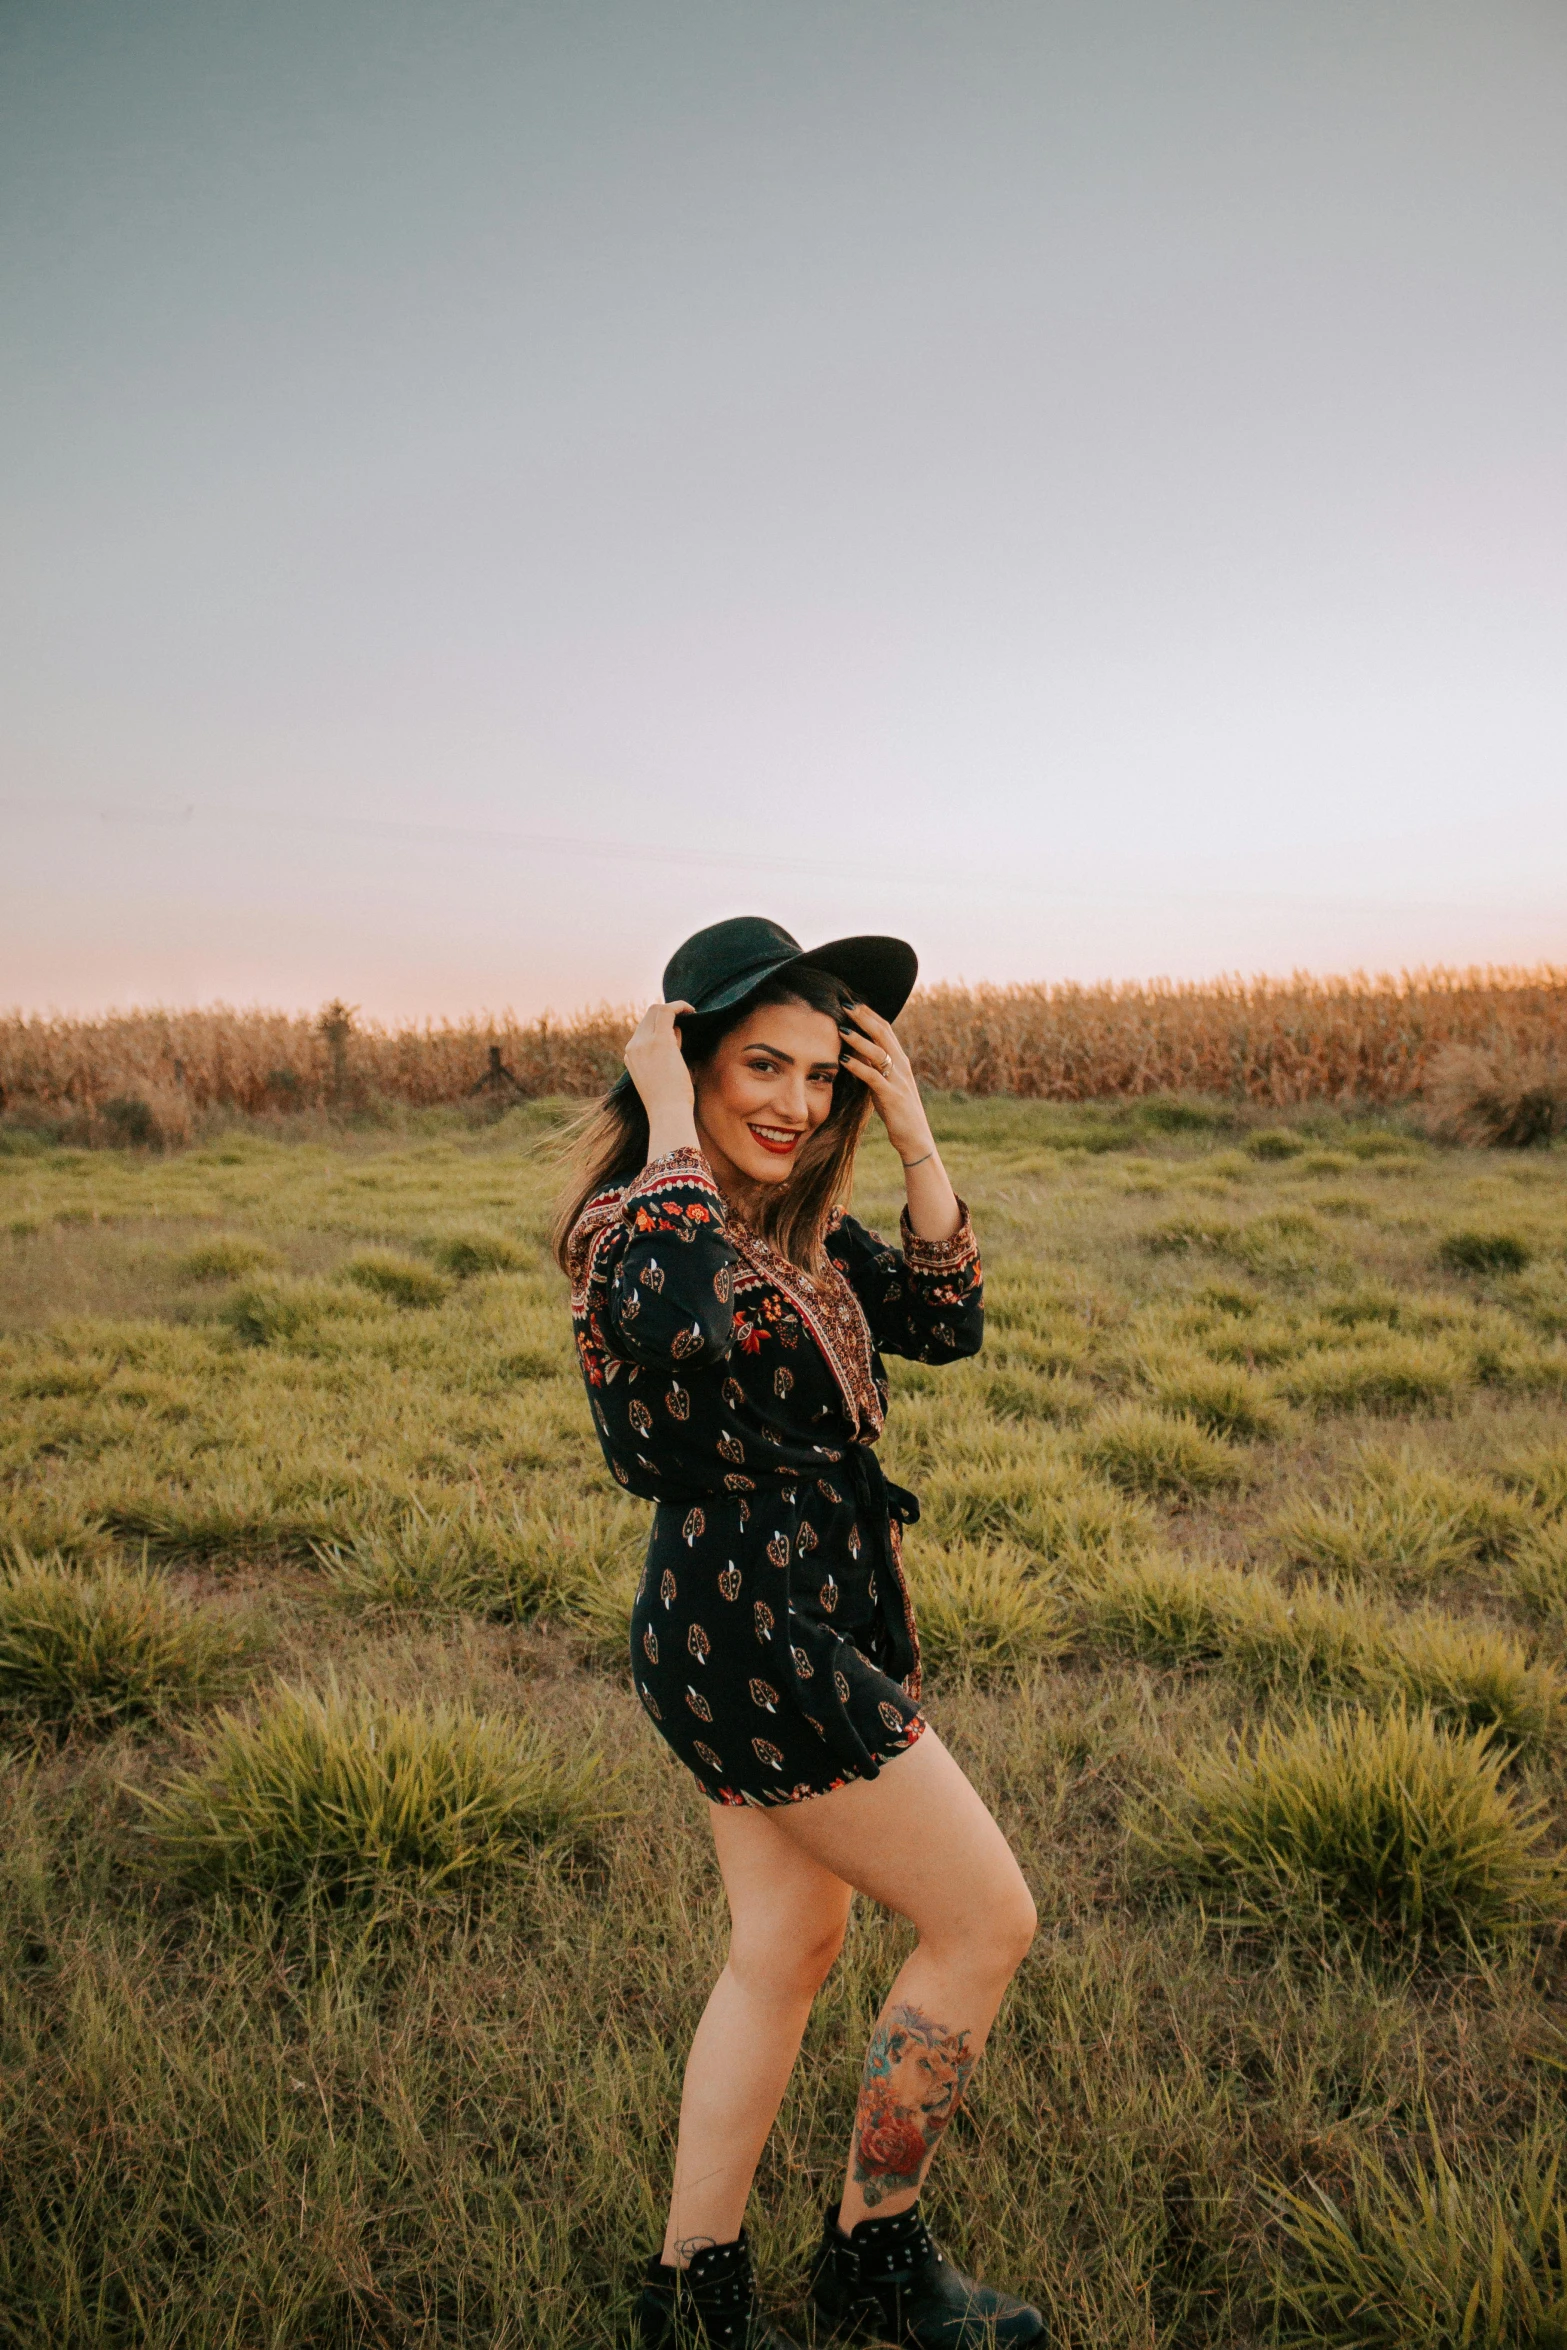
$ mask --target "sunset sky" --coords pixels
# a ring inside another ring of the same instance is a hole
[[[862,927],[907,933],[931,978],[1085,978],[1567,957],[1567,13],[1553,0],[1075,0],[744,0],[504,5],[498,0],[8,0],[0,15],[0,1001],[39,1009],[212,1000],[310,1005],[333,993],[390,1016],[646,997],[677,940],[723,913],[765,911],[810,940]]]

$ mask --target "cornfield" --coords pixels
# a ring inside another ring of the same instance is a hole
[[[920,1072],[934,1084],[973,1092],[1070,1101],[1188,1090],[1277,1106],[1320,1100],[1389,1103],[1420,1095],[1429,1063],[1454,1045],[1549,1052],[1567,1042],[1567,966],[1422,971],[1391,976],[1256,978],[1177,983],[932,988],[919,994],[900,1025]]]
[[[1554,1058],[1567,1046],[1567,966],[1204,981],[932,987],[915,994],[900,1027],[921,1076],[943,1089],[1069,1101],[1189,1090],[1276,1106],[1323,1100],[1385,1104],[1420,1096],[1432,1059],[1456,1046]],[[346,1107],[376,1099],[431,1106],[487,1092],[497,1098],[596,1092],[616,1072],[635,1011],[605,1004],[564,1019],[497,1016],[387,1028],[336,1002],[314,1015],[215,1006],[190,1011],[134,1010],[91,1018],[0,1016],[0,1109],[65,1113],[144,1103],[163,1131],[178,1129],[182,1112]]]

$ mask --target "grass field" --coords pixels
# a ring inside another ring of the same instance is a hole
[[[0,2343],[65,2346],[598,2345],[618,2336],[628,2273],[660,2228],[681,2057],[723,1942],[701,1807],[632,1701],[620,1649],[645,1516],[603,1474],[574,1372],[562,1288],[542,1249],[561,1105],[537,1103],[479,1129],[438,1110],[306,1140],[241,1127],[183,1154],[36,1148],[0,1159],[0,1783]],[[945,1373],[897,1365],[886,1463],[925,1500],[907,1548],[927,1641],[932,1715],[1015,1839],[1042,1925],[928,2197],[953,2252],[1044,2303],[1073,2350],[1283,2342],[1490,2347],[1567,2342],[1562,1831],[1567,1707],[1567,1155],[1437,1152],[1385,1118],[1320,1114],[1236,1134],[1228,1113],[937,1099],[937,1128],[987,1251],[989,1335],[982,1358]],[[817,2014],[752,2210],[765,2285],[787,2299],[838,2174],[863,2037],[903,1934],[863,1911]],[[890,1228],[896,1163],[871,1147],[857,1206]]]

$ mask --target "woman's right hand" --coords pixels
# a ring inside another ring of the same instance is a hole
[[[649,1156],[654,1159],[680,1148],[697,1147],[694,1113],[695,1094],[691,1074],[680,1050],[679,1017],[694,1007],[679,999],[672,1003],[655,1003],[647,1009],[625,1049],[625,1062],[650,1120]]]

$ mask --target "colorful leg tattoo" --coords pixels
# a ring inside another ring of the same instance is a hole
[[[958,2106],[975,2060],[968,2050],[970,2033],[948,2031],[912,2006],[899,2003],[878,2022],[868,2048],[854,2131],[852,2174],[868,2208],[917,2185],[927,2157]]]

